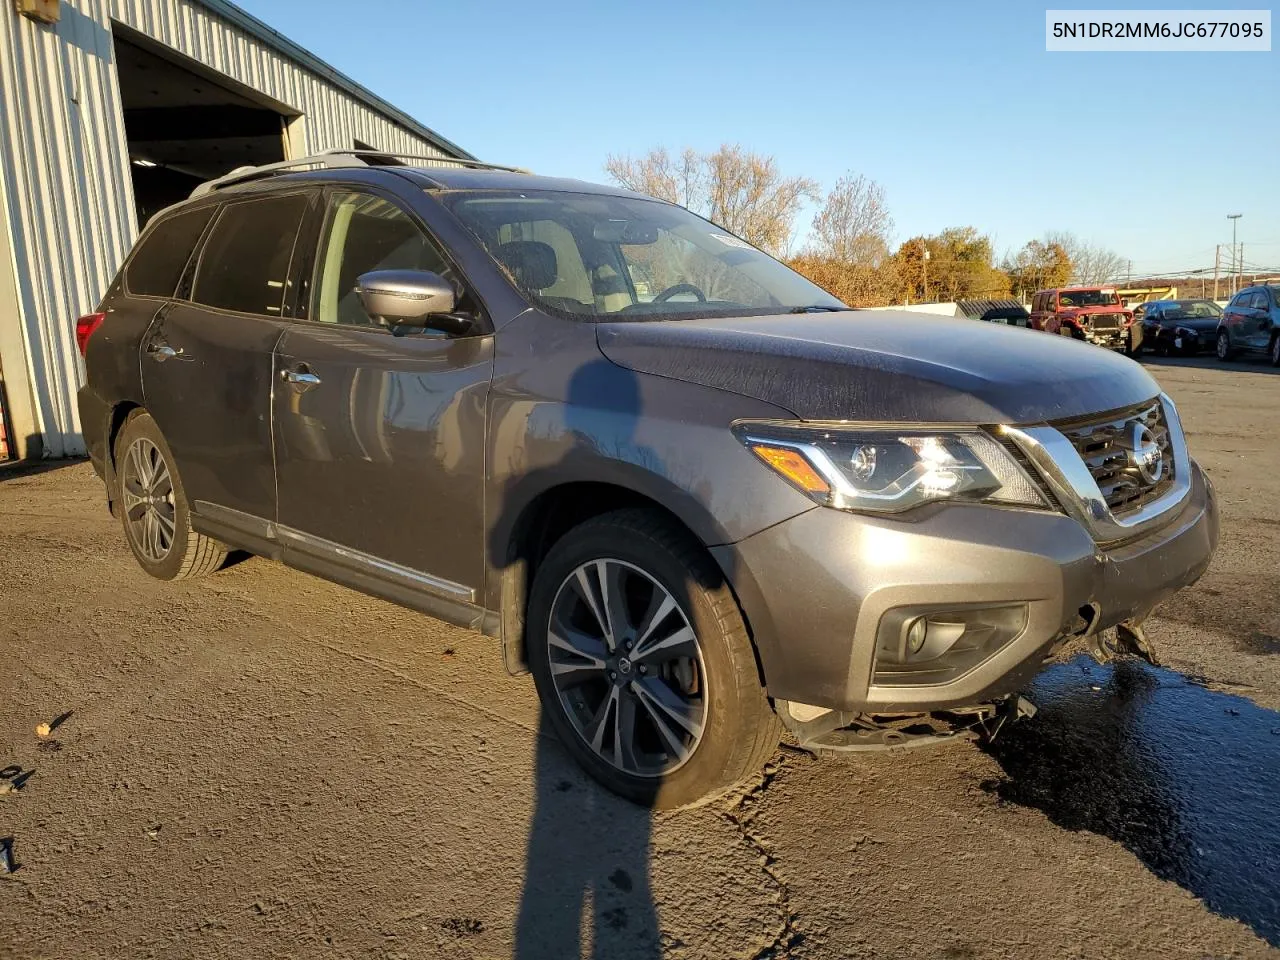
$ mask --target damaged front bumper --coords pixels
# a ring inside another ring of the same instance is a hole
[[[735,544],[712,549],[739,598],[755,638],[768,690],[784,717],[804,723],[832,711],[850,718],[899,718],[997,707],[1028,684],[1049,657],[1072,638],[1093,637],[1120,624],[1139,626],[1153,607],[1204,574],[1218,540],[1218,515],[1213,489],[1198,466],[1188,460],[1192,480],[1187,496],[1152,528],[1128,541],[1101,547],[1078,521],[1060,513],[954,504],[923,508],[909,520],[880,518],[823,509],[811,510]],[[946,627],[972,613],[989,645],[978,650],[976,661],[951,674],[905,676],[883,669],[884,636],[935,610]]]

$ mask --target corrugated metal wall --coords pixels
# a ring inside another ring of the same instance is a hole
[[[73,335],[73,320],[95,305],[137,235],[129,162],[113,53],[111,21],[119,21],[301,113],[307,152],[352,145],[355,138],[388,151],[438,155],[442,152],[339,87],[306,70],[258,38],[225,21],[195,0],[63,0],[61,22],[46,27],[15,14],[13,4],[5,0],[0,8],[0,151],[4,156],[2,197],[7,201],[27,363],[41,433],[48,453],[55,456],[84,453],[74,396],[84,376]],[[19,371],[5,369],[9,392],[21,387]]]

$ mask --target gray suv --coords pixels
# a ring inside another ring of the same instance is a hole
[[[172,580],[213,573],[233,549],[264,556],[499,639],[511,672],[532,671],[548,722],[588,772],[637,802],[672,808],[713,797],[760,769],[786,727],[804,747],[858,751],[988,729],[1025,703],[1014,694],[1071,638],[1109,636],[1099,650],[1147,652],[1140,623],[1156,604],[1202,575],[1215,548],[1219,525],[1211,484],[1188,454],[1176,408],[1140,366],[1110,351],[1028,330],[911,314],[853,311],[745,241],[679,207],[620,190],[475,164],[392,164],[387,157],[336,153],[214,180],[151,222],[97,310],[76,324],[88,376],[78,402],[87,446],[136,560],[151,576]]]

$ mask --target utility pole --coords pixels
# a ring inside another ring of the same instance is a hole
[[[1220,254],[1220,243],[1215,246],[1214,286],[1213,291],[1213,298],[1216,302],[1218,298],[1218,285]]]
[[[1237,223],[1243,214],[1238,213],[1226,216],[1232,223],[1233,232],[1232,249],[1233,266],[1235,267],[1232,285],[1232,297],[1239,290],[1237,285],[1239,268],[1238,263],[1235,259],[1236,253]]]
[[[923,302],[929,302],[928,291],[928,264],[930,257],[930,252],[926,246],[923,251],[922,261],[923,271]]]

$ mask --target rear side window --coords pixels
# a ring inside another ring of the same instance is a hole
[[[281,315],[292,255],[298,231],[308,200],[301,195],[271,197],[229,204],[222,212],[214,225],[202,255],[192,297],[197,303],[221,309],[273,316]]]
[[[144,296],[171,297],[198,241],[214,212],[214,207],[208,206],[203,208],[175,214],[158,223],[142,240],[126,271],[126,285],[130,294]]]

